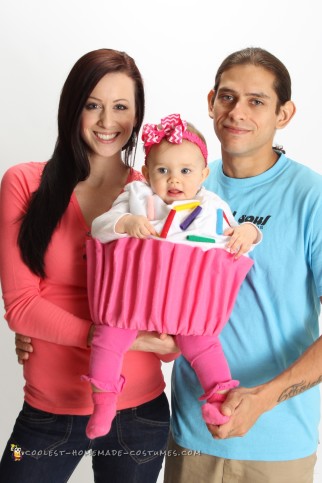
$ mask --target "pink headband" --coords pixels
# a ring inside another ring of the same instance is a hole
[[[145,152],[147,157],[151,148],[155,144],[159,144],[164,139],[171,143],[177,144],[181,144],[183,139],[185,139],[197,145],[201,151],[207,166],[207,158],[208,154],[206,145],[197,134],[194,133],[187,130],[187,122],[181,119],[179,114],[173,114],[161,119],[161,125],[151,124],[145,124],[143,127],[142,136]]]

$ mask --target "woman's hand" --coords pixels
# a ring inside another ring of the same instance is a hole
[[[22,364],[29,359],[29,354],[33,352],[33,348],[30,337],[15,333],[15,345],[16,349],[15,349],[18,359],[18,364]]]
[[[173,337],[166,334],[161,334],[154,332],[140,331],[138,336],[132,345],[131,350],[150,352],[154,352],[163,355],[179,352],[179,348],[177,346]],[[22,364],[29,359],[29,355],[34,351],[30,337],[19,334],[15,334],[15,340],[16,352],[18,359],[18,363]],[[88,346],[92,345],[91,344],[93,333],[96,325],[92,324],[89,331],[88,338]]]
[[[87,339],[87,346],[90,347],[92,342],[94,332],[95,328],[95,324],[91,324]]]
[[[130,350],[142,351],[147,352],[154,352],[163,355],[179,352],[179,349],[176,344],[174,337],[167,334],[161,334],[154,332],[140,331],[138,336],[132,345]]]

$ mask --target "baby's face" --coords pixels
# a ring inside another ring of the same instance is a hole
[[[165,203],[170,204],[175,201],[193,199],[199,190],[203,182],[209,174],[209,168],[205,166],[205,161],[200,150],[197,145],[186,140],[183,140],[182,144],[172,144],[165,140],[158,144],[153,146],[150,151],[147,160],[147,166],[143,166],[142,171],[152,189]]]

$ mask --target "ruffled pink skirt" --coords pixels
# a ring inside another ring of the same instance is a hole
[[[161,333],[188,335],[211,335],[219,333],[229,318],[241,284],[253,264],[250,258],[243,256],[236,261],[230,253],[222,249],[212,249],[204,251],[198,247],[152,239],[123,238],[105,245],[94,239],[87,240],[87,257],[88,269],[87,276],[89,301],[92,319],[97,324],[105,324],[121,328],[154,331]]]

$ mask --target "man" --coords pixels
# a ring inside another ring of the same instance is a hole
[[[205,184],[230,204],[237,222],[252,221],[263,230],[263,242],[251,254],[255,264],[242,286],[230,320],[223,331],[221,338],[233,378],[240,380],[240,386],[230,391],[221,408],[222,413],[231,418],[225,425],[207,427],[202,421],[199,398],[202,392],[193,370],[182,356],[176,361],[173,374],[172,433],[165,473],[165,483],[312,483],[318,438],[319,408],[320,404],[318,383],[322,380],[322,339],[318,337],[318,321],[322,291],[322,177],[305,167],[287,158],[282,152],[272,148],[275,132],[287,126],[296,111],[291,98],[291,81],[287,69],[275,56],[260,48],[249,48],[229,55],[218,69],[214,88],[208,95],[209,116],[213,119],[215,132],[221,144],[222,160],[211,164],[211,174]]]

